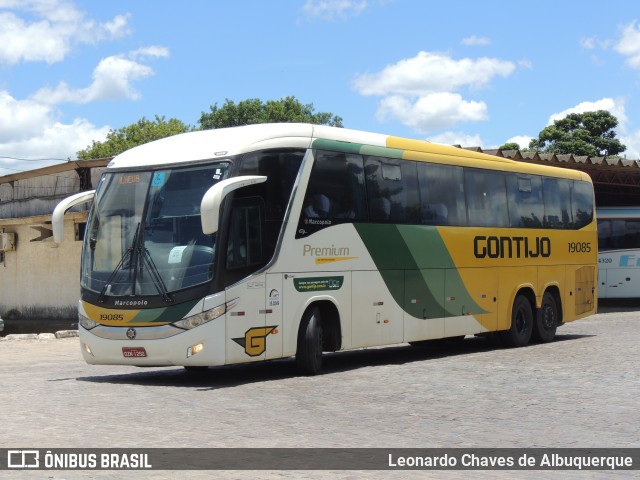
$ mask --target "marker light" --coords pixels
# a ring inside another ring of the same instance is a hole
[[[91,350],[91,349],[88,344],[84,343],[83,342],[83,347],[84,349],[89,355],[94,356]]]
[[[188,358],[199,353],[204,349],[204,345],[201,343],[188,347],[187,352],[187,358]]]

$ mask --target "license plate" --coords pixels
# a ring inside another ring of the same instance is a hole
[[[124,357],[131,358],[135,358],[146,357],[147,355],[146,351],[144,347],[123,347],[122,349],[123,355]]]

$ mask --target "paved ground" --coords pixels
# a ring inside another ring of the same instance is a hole
[[[326,355],[325,375],[314,377],[299,377],[291,360],[252,365],[210,369],[205,376],[192,377],[179,368],[136,369],[132,367],[90,366],[82,363],[76,338],[0,341],[0,363],[3,367],[0,400],[0,448],[159,447],[571,447],[640,447],[640,385],[639,366],[640,312],[611,307],[604,313],[560,327],[556,342],[511,350],[498,348],[486,339],[469,338],[459,345],[418,349],[407,345]],[[187,472],[190,478],[309,478],[601,478],[605,476],[628,476],[639,472],[376,472]],[[125,474],[90,472],[10,472],[12,478],[125,478]],[[128,472],[126,478],[175,478],[177,474]]]

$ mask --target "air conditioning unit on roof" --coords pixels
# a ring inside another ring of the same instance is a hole
[[[16,237],[15,233],[4,232],[0,234],[0,251],[11,251],[15,250],[16,244]]]

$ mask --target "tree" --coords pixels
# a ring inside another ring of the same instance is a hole
[[[618,119],[606,110],[599,110],[582,113],[572,113],[548,126],[541,131],[538,138],[531,141],[529,147],[535,151],[558,154],[568,154],[592,156],[600,156],[617,155],[627,148],[616,137],[615,128],[618,124]]]
[[[219,108],[216,103],[210,107],[210,113],[202,112],[199,122],[201,129],[212,129],[253,124],[277,122],[291,123],[296,122],[342,127],[342,118],[331,113],[325,112],[314,112],[313,104],[302,105],[293,95],[277,100],[269,100],[263,103],[260,99],[249,99],[235,103],[227,98],[223,106]]]
[[[150,142],[151,141],[192,130],[193,129],[179,120],[172,118],[166,121],[164,117],[156,115],[154,121],[148,120],[144,117],[139,120],[135,123],[117,130],[110,130],[104,142],[94,141],[85,150],[81,150],[77,152],[78,159],[86,159],[108,158],[116,155],[135,146]]]
[[[512,142],[514,143],[507,143],[499,147],[500,150],[505,150],[503,151],[510,150],[520,150],[520,147],[518,143]]]

